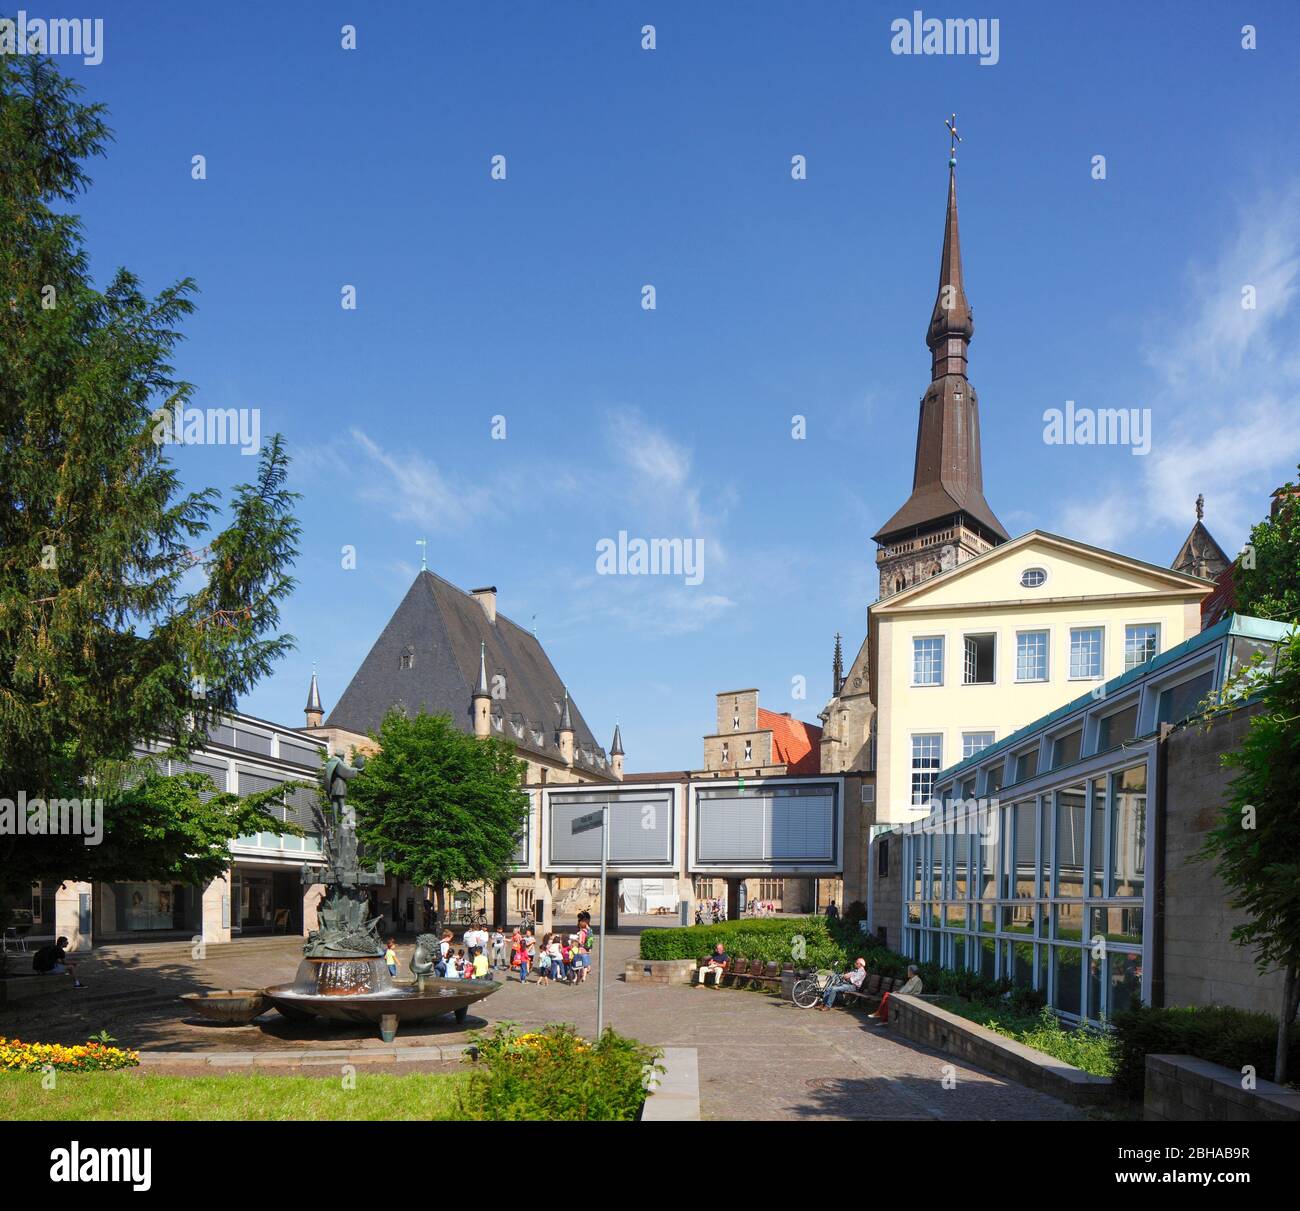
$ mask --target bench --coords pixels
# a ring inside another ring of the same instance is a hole
[[[903,986],[904,980],[884,977],[874,973],[866,978],[861,989],[857,990],[850,988],[842,989],[836,996],[845,998],[847,1003],[858,1003],[864,1006],[877,1007],[886,993],[892,992]]]

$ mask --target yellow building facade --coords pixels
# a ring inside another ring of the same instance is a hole
[[[870,609],[871,681],[876,723],[877,824],[894,824],[920,818],[928,811],[935,774],[1000,739],[1094,687],[1100,695],[1107,680],[1200,632],[1200,601],[1214,589],[1212,583],[1041,531],[1033,531],[876,603]]]

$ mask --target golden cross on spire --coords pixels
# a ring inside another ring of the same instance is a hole
[[[948,121],[946,120],[945,124],[950,133],[950,166],[955,166],[956,160],[956,145],[963,141],[957,131],[955,113],[953,113]]]

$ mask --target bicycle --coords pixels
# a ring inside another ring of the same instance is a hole
[[[792,1000],[799,1008],[811,1008],[823,1000],[824,995],[829,988],[848,984],[839,974],[829,970],[822,970],[795,982],[792,991]]]

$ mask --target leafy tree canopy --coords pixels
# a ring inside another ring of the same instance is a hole
[[[1237,559],[1233,573],[1238,613],[1280,621],[1300,621],[1300,485],[1294,482],[1284,485],[1276,513],[1255,525],[1241,556]]]
[[[419,714],[410,718],[396,708],[387,714],[375,739],[381,747],[349,787],[348,802],[356,808],[359,834],[368,854],[383,859],[388,872],[418,885],[444,886],[506,878],[517,841],[527,824],[529,800],[521,788],[526,765],[514,756],[512,745],[495,738],[479,739],[456,728],[448,715]]]

